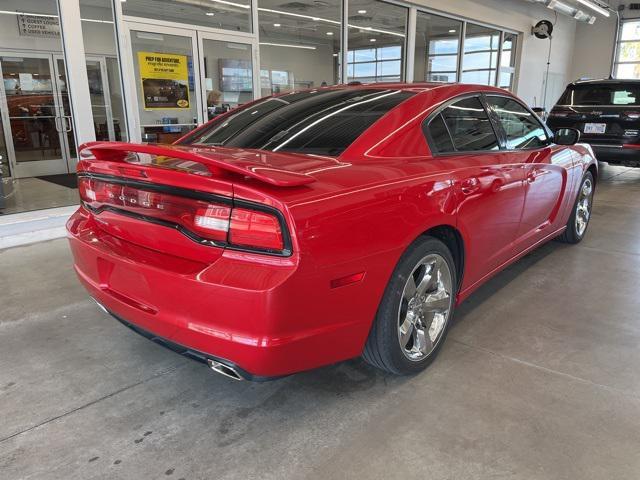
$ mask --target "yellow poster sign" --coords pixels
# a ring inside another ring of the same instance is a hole
[[[138,52],[138,62],[144,102],[144,109],[149,110],[186,109],[190,109],[188,59],[186,55],[181,55],[153,52]]]

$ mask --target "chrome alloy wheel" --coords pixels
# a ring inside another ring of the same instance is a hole
[[[575,218],[576,225],[575,226],[578,237],[582,237],[586,230],[590,219],[592,202],[593,192],[593,184],[590,178],[587,178],[582,185],[578,200]]]
[[[398,337],[403,354],[411,361],[419,361],[429,356],[436,347],[446,327],[452,309],[453,295],[452,275],[449,266],[443,257],[438,254],[430,254],[425,257],[415,266],[404,287],[398,315]]]

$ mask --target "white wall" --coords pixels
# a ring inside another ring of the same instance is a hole
[[[572,80],[583,78],[607,78],[611,73],[611,67],[617,22],[613,15],[608,19],[600,16],[594,25],[590,25],[582,23],[578,24],[576,31],[575,42],[575,50],[571,72]]]

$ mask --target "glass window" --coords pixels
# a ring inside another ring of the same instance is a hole
[[[122,2],[122,9],[124,15],[186,24],[244,32],[251,32],[251,16],[250,0],[192,0],[186,1],[168,0],[128,0]]]
[[[488,96],[487,100],[492,109],[498,117],[506,135],[507,149],[531,149],[540,148],[547,145],[548,141],[547,135],[538,118],[515,100],[504,97],[492,96]]]
[[[488,116],[482,104],[478,98],[474,97],[461,100],[446,108],[442,113],[444,119],[451,135],[456,150],[464,152],[469,151],[475,151],[498,150],[498,142],[494,131]]]
[[[306,4],[292,2],[286,3],[274,0],[258,0],[261,92],[263,96],[287,92],[297,89],[319,87],[339,83],[340,34],[341,0],[329,0]]]
[[[414,70],[414,82],[433,81],[455,82],[457,78],[458,64],[458,54],[462,25],[461,21],[451,19],[419,11],[416,20],[416,44]]]
[[[585,105],[640,105],[640,86],[629,84],[603,84],[592,83],[588,84],[581,84],[569,86],[558,102],[558,105],[574,105],[578,106]]]
[[[618,45],[615,72],[615,77],[621,79],[640,79],[640,21],[637,20],[633,21],[624,21],[621,26],[620,39]]]
[[[515,75],[517,35],[505,31],[502,46],[502,50],[500,66],[499,87],[509,90],[513,90],[513,84]]]
[[[231,109],[253,100],[253,77],[252,48],[250,44],[236,43],[207,39],[203,39],[203,47],[202,51],[204,68],[205,84],[205,100],[209,120]]]
[[[256,149],[336,156],[340,154],[368,128],[386,113],[414,94],[413,93],[394,89],[346,89],[344,90],[311,90],[263,100],[248,108],[239,110],[222,123],[213,122],[209,128],[195,137],[186,139],[185,143]]]
[[[499,49],[500,32],[489,28],[468,23],[466,29],[466,33],[464,45],[464,51],[462,81],[464,83],[468,83],[488,85],[496,85],[497,61]]]
[[[137,79],[136,86],[141,127],[142,140],[155,143],[172,143],[195,127],[197,123],[197,98],[193,65],[192,37],[131,30],[131,45],[133,53],[134,74]]]
[[[446,153],[455,151],[451,137],[443,119],[441,115],[438,115],[429,123],[428,134],[429,141],[431,148],[434,153]]]
[[[80,10],[83,21],[83,38],[85,47],[87,71],[96,139],[100,141],[127,141],[128,138],[118,60],[112,6],[112,2],[108,0],[80,0]]]
[[[375,82],[395,82],[404,80],[404,54],[407,26],[408,8],[379,1],[363,0],[349,0],[348,41],[348,81]]]

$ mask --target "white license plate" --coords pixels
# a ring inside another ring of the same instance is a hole
[[[584,133],[587,134],[604,134],[606,131],[606,124],[604,123],[586,123],[584,127]]]

